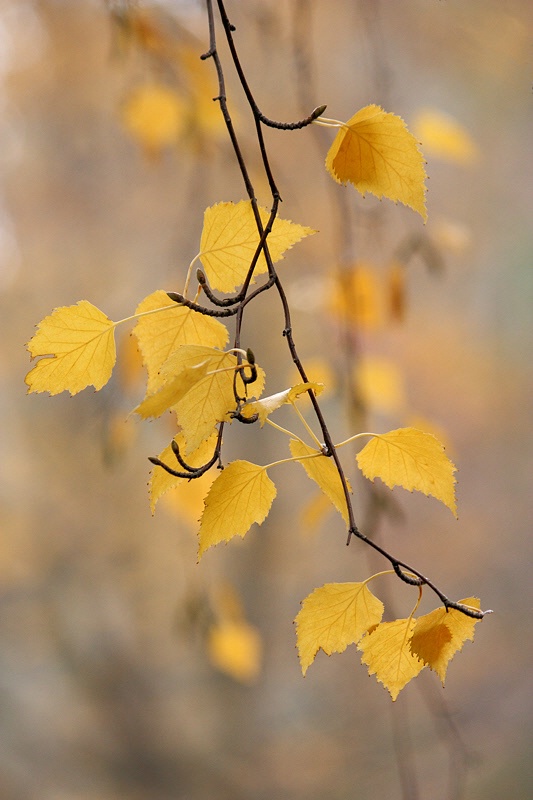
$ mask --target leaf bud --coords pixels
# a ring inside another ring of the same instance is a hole
[[[254,365],[255,363],[255,356],[253,352],[250,348],[247,348],[246,352],[246,356],[247,360],[250,365]]]
[[[313,119],[317,119],[319,117],[323,114],[327,107],[327,105],[321,105],[313,110],[311,116]]]
[[[167,292],[167,296],[173,301],[177,303],[182,303],[184,298],[181,294],[174,292]]]

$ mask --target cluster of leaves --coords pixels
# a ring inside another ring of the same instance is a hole
[[[475,624],[480,620],[468,617],[458,610],[439,608],[415,620],[416,607],[408,618],[383,623],[384,604],[368,589],[368,582],[386,572],[372,576],[362,583],[327,584],[315,590],[303,601],[302,608],[296,618],[298,647],[304,676],[320,648],[329,656],[334,652],[342,652],[351,644],[356,644],[362,655],[362,662],[388,690],[394,701],[400,690],[426,666],[435,671],[444,684],[449,661],[468,639],[473,639]],[[479,609],[479,599],[468,598],[460,602],[471,609]]]
[[[370,671],[388,688],[394,700],[401,688],[425,666],[435,669],[444,682],[448,662],[466,639],[472,638],[474,625],[483,615],[475,598],[453,603],[425,577],[372,542],[356,528],[350,497],[351,488],[338,459],[337,450],[362,438],[369,439],[355,460],[365,477],[436,497],[456,514],[454,466],[436,437],[411,427],[379,434],[360,432],[334,445],[317,402],[324,385],[309,381],[296,355],[287,303],[275,266],[295,244],[316,231],[277,216],[278,192],[267,168],[274,201],[272,211],[258,207],[241,164],[250,199],[236,203],[221,202],[205,210],[199,253],[189,264],[182,293],[157,290],[142,300],[131,317],[115,322],[88,301],[56,309],[42,321],[28,345],[31,358],[40,358],[25,378],[30,392],[76,393],[91,385],[100,390],[110,378],[116,360],[115,327],[130,320],[147,373],[146,395],[134,411],[143,419],[158,417],[169,410],[176,416],[177,432],[171,443],[152,461],[154,465],[149,487],[152,512],[163,493],[218,468],[220,472],[207,491],[199,529],[199,558],[212,546],[246,534],[255,523],[262,524],[269,512],[277,491],[270,474],[280,463],[298,462],[347,524],[348,537],[357,536],[390,560],[392,571],[406,583],[430,587],[445,606],[426,616],[382,623],[383,605],[366,587],[370,578],[362,583],[324,585],[306,598],[297,619],[297,641],[304,675],[319,648],[328,654],[343,651],[349,643],[357,644]],[[369,192],[409,206],[426,220],[424,161],[416,140],[399,117],[370,104],[345,123],[323,117],[323,108],[316,109],[306,121],[286,126],[267,121],[251,101],[256,121],[276,127],[303,127],[314,122],[338,131],[326,158],[326,168],[337,182],[350,182],[363,194]],[[302,377],[301,382],[264,398],[265,375],[251,350],[240,347],[241,320],[249,303],[261,292],[277,287],[285,312],[285,336]],[[286,457],[264,466],[239,459],[223,466],[222,451],[224,427],[236,422],[271,426],[289,437]],[[270,417],[283,405],[290,405],[303,429],[301,436],[275,423]],[[299,407],[306,397],[311,400],[324,442],[318,438]],[[221,108],[237,154],[239,150],[230,118],[221,92]],[[227,349],[230,333],[222,319],[236,317],[233,346]],[[220,63],[213,38],[208,55]],[[222,15],[231,47],[231,27]]]

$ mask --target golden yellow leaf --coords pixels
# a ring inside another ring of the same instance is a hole
[[[358,111],[339,131],[326,157],[326,167],[335,180],[341,183],[351,182],[363,194],[369,192],[380,198],[385,197],[408,206],[419,213],[426,222],[427,216],[425,201],[425,163],[417,142],[401,118],[375,105],[370,105]]]
[[[425,151],[445,160],[461,163],[470,163],[478,157],[478,148],[470,135],[462,125],[452,116],[437,109],[423,109],[416,115],[413,126],[417,136],[422,142]]]
[[[159,289],[145,298],[137,307],[136,314],[144,314],[138,320],[133,330],[138,342],[148,374],[147,390],[153,392],[162,385],[164,379],[160,374],[161,367],[173,352],[183,345],[197,344],[221,349],[226,345],[229,335],[227,328],[218,320],[196,312],[184,306],[171,302],[166,292]],[[147,313],[165,307],[166,310],[151,314]]]
[[[324,387],[323,384],[313,383],[302,383],[283,391],[256,401],[251,402],[245,405],[242,412],[244,417],[250,417],[257,413],[259,417],[261,427],[263,427],[268,416],[284,404],[294,402],[300,395],[306,394],[311,388],[317,396],[321,393]]]
[[[196,538],[199,522],[204,506],[204,500],[212,484],[218,473],[211,469],[198,478],[191,481],[183,479],[178,479],[179,483],[164,494],[161,498],[161,503],[165,511],[170,514],[179,522],[180,526],[185,525],[189,528]]]
[[[192,385],[190,389],[173,407],[177,414],[178,420],[183,429],[187,443],[186,454],[196,450],[218,422],[231,421],[230,412],[235,409],[236,404],[233,390],[234,368],[238,363],[235,355],[200,345],[189,345],[178,348],[163,365],[161,371],[165,380],[177,375],[185,369],[203,362],[207,365],[207,375]],[[263,390],[265,377],[262,369],[257,366],[257,380],[248,386],[248,393],[258,397]],[[237,380],[237,389],[241,397],[246,397],[246,388],[238,375]]]
[[[142,402],[133,410],[144,419],[151,417],[157,417],[177,404],[192,387],[200,380],[205,377],[209,367],[209,362],[201,361],[200,363],[187,366],[174,377],[169,377],[165,383],[153,394],[148,394]]]
[[[251,203],[244,200],[235,204],[231,202],[222,202],[206,209],[199,255],[211,287],[216,290],[227,293],[232,292],[243,284],[260,240]],[[270,255],[274,263],[283,258],[283,254],[301,239],[317,231],[277,217],[267,240]],[[267,262],[262,252],[255,267],[254,276],[267,272]],[[265,227],[271,214],[266,209],[259,208],[262,223]]]
[[[303,600],[302,607],[295,620],[296,626],[297,644],[302,671],[304,675],[320,648],[329,656],[334,652],[343,652],[348,645],[358,642],[370,627],[379,623],[383,615],[384,607],[381,601],[372,594],[365,583],[333,583],[317,588]]]
[[[92,384],[98,391],[109,381],[116,359],[116,352],[114,334],[115,324],[101,311],[89,302],[83,300],[72,306],[58,308],[40,322],[36,333],[27,346],[32,358],[43,356],[25,378],[29,392],[48,392],[52,395],[68,390],[72,396]]]
[[[374,330],[382,324],[384,316],[383,312],[382,291],[377,280],[375,268],[368,264],[362,262],[358,262],[349,269],[345,269],[340,273],[336,274],[332,292],[329,301],[329,309],[338,317],[366,330]]]
[[[125,393],[137,390],[138,384],[143,383],[145,379],[145,371],[143,368],[142,356],[139,350],[137,340],[132,336],[130,332],[126,332],[121,335],[117,344],[117,377],[120,387]]]
[[[328,497],[323,492],[317,492],[306,502],[302,504],[299,515],[300,527],[303,535],[315,533],[329,512],[333,510]]]
[[[323,387],[322,398],[336,389],[336,376],[330,362],[325,359],[318,357],[305,357],[305,371],[309,382],[314,383],[320,383]]]
[[[154,466],[149,483],[150,509],[153,515],[157,502],[167,491],[185,483],[188,489],[193,483],[195,487],[200,479],[194,479],[191,483],[186,478],[181,478],[172,475],[159,466]],[[187,456],[186,463],[192,467],[200,467],[210,461],[215,449],[218,434],[215,430],[194,452]],[[179,464],[170,444],[158,456],[159,460],[178,471],[183,472],[183,468]],[[181,431],[175,438],[181,453],[185,453],[186,444],[184,436]],[[199,513],[194,517],[198,520],[204,504],[200,504]],[[204,487],[206,482],[201,482]],[[205,492],[201,499],[205,496]]]
[[[314,481],[327,496],[342,516],[348,526],[349,522],[347,505],[340,477],[333,460],[323,455],[317,450],[295,439],[290,439],[290,446],[291,456],[299,459],[309,478]],[[313,454],[316,454],[316,458],[304,458]],[[351,491],[349,483],[347,488]]]
[[[456,515],[454,465],[446,455],[443,446],[434,435],[412,428],[403,428],[374,436],[357,456],[357,463],[364,475],[371,480],[378,477],[390,488],[399,485],[410,491],[415,490],[434,497],[441,501]]]
[[[235,680],[245,684],[251,684],[257,679],[261,667],[262,645],[261,637],[257,629],[243,620],[224,620],[211,627],[208,634],[207,649],[210,661],[215,667]]]
[[[457,610],[451,608],[448,612],[443,608],[439,608],[418,619],[412,635],[410,645],[412,653],[438,674],[444,686],[448,664],[456,652],[461,650],[466,640],[473,640],[475,626],[480,620],[469,617]],[[468,598],[459,602],[479,610],[480,606],[479,598]]]
[[[379,624],[372,632],[365,635],[358,644],[358,648],[362,653],[362,663],[368,666],[369,675],[375,674],[378,681],[382,683],[389,692],[394,702],[403,687],[424,668],[424,663],[412,654],[409,646],[411,635],[416,623],[412,617]]]
[[[405,394],[402,375],[397,365],[392,359],[374,357],[362,358],[355,371],[355,376],[363,402],[367,408],[388,413],[397,413],[405,407]]]
[[[125,102],[122,108],[122,116],[123,122],[128,131],[136,138],[146,151],[148,155],[157,155],[164,147],[175,144],[183,128],[186,105],[182,97],[169,87],[159,83],[147,83],[134,89]]]
[[[276,493],[275,485],[268,476],[265,468],[240,459],[231,463],[223,470],[213,484],[206,498],[199,533],[199,559],[209,547],[223,541],[227,542],[237,535],[243,537],[254,523],[261,524],[268,514]]]

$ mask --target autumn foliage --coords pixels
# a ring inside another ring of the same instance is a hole
[[[425,575],[373,543],[356,525],[351,500],[352,489],[336,453],[341,447],[360,448],[350,461],[369,480],[435,497],[456,515],[455,468],[437,437],[412,426],[386,432],[353,431],[344,441],[333,443],[319,405],[325,381],[310,381],[296,351],[282,276],[290,267],[290,250],[316,230],[278,216],[279,196],[262,138],[261,126],[291,128],[264,118],[241,76],[256,123],[265,172],[272,192],[272,209],[259,207],[245,166],[238,160],[249,196],[236,203],[223,200],[205,210],[199,249],[185,271],[181,292],[154,289],[126,319],[113,321],[87,300],[56,309],[41,321],[28,346],[30,357],[38,359],[26,377],[29,392],[78,393],[90,385],[100,391],[110,379],[116,359],[115,328],[130,324],[147,371],[146,396],[134,410],[141,419],[152,419],[170,411],[176,419],[176,433],[171,443],[152,460],[149,496],[152,512],[165,492],[210,473],[216,476],[207,486],[198,534],[198,559],[211,547],[247,535],[253,526],[265,522],[276,496],[276,467],[289,461],[299,465],[345,522],[349,540],[355,536],[377,549],[392,568],[359,582],[326,584],[307,595],[296,618],[297,647],[304,676],[320,649],[330,656],[356,644],[363,664],[388,689],[394,701],[401,689],[427,665],[444,682],[449,661],[474,634],[474,626],[483,616],[477,597],[452,602]],[[291,127],[321,126],[335,133],[329,152],[324,153],[326,169],[337,183],[352,183],[357,191],[404,204],[426,221],[425,162],[417,140],[400,117],[370,104],[344,122],[324,117],[322,107]],[[283,333],[302,380],[264,397],[265,374],[261,366],[261,352],[253,352],[241,343],[241,321],[257,295],[276,290],[286,319]],[[169,91],[146,84],[130,97],[122,112],[127,128],[141,138],[148,154],[178,135],[186,121],[179,99]],[[287,436],[287,447],[272,464],[257,464],[240,459],[224,464],[223,436],[231,436],[231,425],[271,426]],[[419,600],[409,618],[383,622],[384,604],[368,587],[371,580],[391,574],[418,588]],[[219,659],[229,658],[231,636],[252,636],[242,620],[230,619],[226,636],[210,644]],[[438,596],[441,606],[428,614],[414,617],[425,585]],[[242,157],[222,90],[218,99],[237,158]],[[293,409],[296,431],[275,423],[276,412],[284,405]],[[206,57],[212,58],[221,69],[216,40],[212,38]],[[233,48],[232,28],[222,13],[223,32]],[[225,323],[236,318],[233,336]],[[310,403],[316,423],[308,422]],[[342,305],[343,285],[335,302]]]

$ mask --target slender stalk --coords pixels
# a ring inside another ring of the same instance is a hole
[[[271,420],[267,418],[266,423],[277,430],[287,435],[291,438],[297,439],[299,441],[303,444],[305,444],[302,439],[292,432],[275,423]]]
[[[129,316],[120,320],[113,322],[113,327],[116,327],[121,324],[127,322],[138,319],[138,318],[158,313],[164,311],[171,310],[176,307],[174,303],[170,305],[137,313]]]
[[[296,402],[291,403],[294,410],[298,416],[301,422],[318,448],[318,449],[322,451],[323,446],[318,439],[298,408]]]

